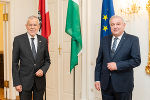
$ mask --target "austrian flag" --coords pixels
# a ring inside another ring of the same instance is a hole
[[[38,15],[40,16],[38,16],[40,23],[41,27],[40,28],[41,35],[47,39],[47,41],[50,34],[51,34],[51,30],[50,23],[49,14],[47,0],[39,0],[39,4]]]

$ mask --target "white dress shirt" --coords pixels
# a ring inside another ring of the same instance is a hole
[[[31,38],[34,38],[34,43],[36,51],[37,52],[38,40],[37,35],[33,36],[35,37],[30,37],[32,36],[28,33],[27,33],[30,45],[32,51],[32,43],[31,45],[32,41]]]
[[[116,49],[117,49],[119,43],[124,33],[116,38],[118,38],[117,40]],[[112,38],[111,46],[111,50],[113,45],[114,39],[115,38],[117,37],[114,36]]]

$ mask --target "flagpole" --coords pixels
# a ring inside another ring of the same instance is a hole
[[[73,88],[74,86],[73,91],[73,100],[75,100],[75,66],[74,68],[74,74],[73,85],[74,85]]]
[[[45,100],[46,100],[46,82],[45,84]],[[46,79],[46,74],[45,76],[45,81]]]

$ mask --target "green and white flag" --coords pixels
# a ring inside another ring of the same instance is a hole
[[[70,74],[72,70],[78,63],[78,55],[82,48],[82,44],[81,29],[80,22],[79,7],[79,1],[77,0],[69,0],[68,5],[67,13],[66,26],[65,32],[68,34],[72,37],[71,40],[71,51],[70,66]]]

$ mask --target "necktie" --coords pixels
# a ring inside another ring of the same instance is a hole
[[[113,42],[112,49],[111,48],[112,58],[114,54],[116,49],[117,41],[117,39],[119,38],[115,37]]]
[[[34,41],[35,38],[31,38],[31,41],[32,51],[34,58],[35,60],[36,58],[36,51]]]

